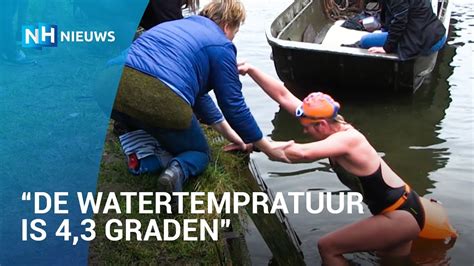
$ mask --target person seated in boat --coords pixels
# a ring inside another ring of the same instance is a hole
[[[248,151],[252,144],[275,160],[285,160],[284,151],[273,149],[282,143],[270,143],[263,135],[245,102],[241,91],[242,85],[239,79],[236,58],[236,49],[232,41],[245,17],[245,10],[243,4],[237,0],[214,0],[204,7],[199,15],[189,17],[160,24],[147,31],[133,42],[129,50],[112,112],[112,118],[136,129],[143,129],[157,140],[163,149],[172,154],[172,158],[158,178],[158,189],[168,192],[181,191],[184,184],[189,177],[198,175],[204,171],[209,161],[209,147],[205,136],[198,120],[210,125],[232,143],[232,148]],[[207,92],[214,90],[220,109],[215,104]]]
[[[446,29],[434,13],[429,1],[397,0],[380,0],[382,8],[381,18],[383,31],[371,33],[363,36],[360,41],[360,47],[367,49],[371,53],[397,53],[401,60],[405,60],[413,58],[419,55],[427,55],[441,49],[446,41]]]
[[[362,133],[357,130],[339,114],[340,104],[328,95],[320,92],[311,93],[302,101],[296,97],[280,82],[247,63],[240,63],[238,72],[243,75],[249,74],[258,85],[274,100],[280,104],[283,109],[295,115],[304,128],[304,132],[314,138],[315,142],[303,144],[296,143],[281,148],[291,163],[310,162],[329,157],[330,164],[341,181],[352,190],[362,193],[364,201],[374,216],[349,225],[323,236],[318,242],[318,246],[324,265],[342,265],[346,263],[343,254],[347,253],[365,251],[375,251],[394,256],[404,256],[409,254],[412,241],[418,237],[425,224],[425,214],[418,194],[395,173],[378,154]],[[452,236],[456,234],[449,231]]]

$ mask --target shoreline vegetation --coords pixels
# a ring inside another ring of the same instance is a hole
[[[100,213],[94,215],[97,236],[89,245],[89,264],[95,265],[100,264],[122,265],[139,264],[172,264],[185,265],[192,264],[215,265],[251,265],[250,254],[245,242],[244,231],[250,218],[273,255],[272,262],[281,265],[304,265],[303,253],[300,249],[301,242],[283,212],[262,214],[252,213],[252,204],[247,204],[244,208],[240,208],[238,214],[219,214],[215,213],[195,214],[190,214],[190,197],[184,197],[184,212],[180,214],[138,214],[138,200],[135,196],[132,202],[132,212],[119,214],[111,213],[106,214]],[[249,194],[253,192],[261,192],[271,194],[250,158],[247,154],[235,152],[231,153],[223,151],[223,146],[228,143],[215,131],[210,127],[202,125],[211,150],[211,160],[205,172],[196,178],[191,178],[184,188],[184,192],[214,192],[218,198],[226,192],[244,192]],[[220,228],[218,240],[214,241],[208,238],[204,241],[185,241],[181,238],[174,241],[145,241],[127,240],[111,241],[105,236],[105,225],[111,218],[123,221],[127,219],[134,219],[145,225],[152,219],[156,220],[160,229],[165,219],[173,219],[180,223],[185,219],[205,219],[209,224],[214,219],[230,219],[230,227]],[[128,171],[118,138],[112,132],[112,126],[110,122],[106,137],[97,187],[97,191],[105,193],[126,191],[147,192],[155,192],[158,174],[138,176],[131,175]],[[125,208],[126,201],[122,196],[119,200],[121,210]],[[207,198],[202,196],[203,204],[207,206]],[[273,201],[269,200],[267,208],[272,205]]]
[[[89,264],[100,264],[124,265],[137,264],[223,264],[250,264],[250,260],[243,236],[243,227],[241,223],[247,221],[241,209],[239,214],[190,214],[189,197],[185,197],[184,214],[138,214],[138,199],[132,202],[132,212],[128,214],[94,214],[97,235],[96,239],[90,243],[89,252]],[[185,241],[181,238],[174,241],[133,241],[111,241],[106,238],[104,229],[106,222],[111,219],[136,219],[145,224],[151,219],[156,219],[160,227],[164,219],[174,219],[181,223],[185,219],[204,219],[209,222],[215,219],[231,219],[231,226],[225,231],[220,229],[218,242],[208,239],[204,241]],[[184,186],[184,191],[189,192],[196,191],[213,192],[221,196],[224,192],[250,190],[245,181],[248,170],[248,155],[240,153],[228,153],[223,151],[222,147],[226,142],[218,134],[210,128],[203,126],[209,141],[212,157],[210,164],[204,173],[197,178],[193,178]],[[152,192],[156,191],[156,182],[159,174],[134,176],[128,172],[118,138],[112,132],[112,127],[110,123],[107,133],[100,168],[97,190],[105,193],[127,191],[148,191]],[[119,202],[122,207],[126,202],[122,199]]]

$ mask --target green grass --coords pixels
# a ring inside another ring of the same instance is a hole
[[[132,264],[217,264],[223,263],[224,253],[224,242],[221,231],[219,240],[215,242],[211,240],[201,241],[183,241],[182,238],[175,241],[163,242],[154,240],[146,241],[120,241],[114,242],[107,239],[104,232],[105,224],[108,220],[114,218],[122,220],[129,219],[138,219],[142,223],[142,227],[147,226],[149,219],[157,219],[159,227],[164,219],[174,219],[180,222],[184,219],[205,219],[209,221],[221,218],[219,214],[214,213],[208,214],[189,214],[189,198],[185,198],[184,207],[184,213],[176,215],[164,214],[143,215],[138,213],[138,200],[132,202],[132,214],[98,214],[94,215],[97,236],[95,240],[91,242],[89,262],[93,264],[127,265]],[[218,138],[218,134],[209,128],[205,127],[205,131],[208,137],[212,154],[212,159],[207,169],[201,176],[194,178],[185,186],[184,190],[189,192],[193,191],[214,192],[218,195],[228,191],[241,191],[244,185],[242,178],[246,178],[243,171],[247,169],[248,157],[242,154],[224,152],[221,147],[226,143]],[[125,162],[118,139],[112,134],[109,127],[102,158],[97,191],[108,192],[134,191],[138,192],[145,191],[156,191],[156,185],[157,175],[134,176],[128,173]],[[232,216],[233,231],[241,230],[238,216]],[[124,207],[125,201],[119,199],[119,203]]]

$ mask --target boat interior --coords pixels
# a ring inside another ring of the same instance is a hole
[[[344,44],[353,44],[358,41],[361,37],[369,32],[350,29],[341,26],[345,20],[333,21],[325,16],[323,10],[324,0],[295,0],[274,22],[271,27],[271,35],[277,39],[300,42],[319,44],[325,47],[338,47]],[[437,1],[433,1],[433,8],[441,19],[443,20],[446,12],[446,8],[448,0],[441,0]]]

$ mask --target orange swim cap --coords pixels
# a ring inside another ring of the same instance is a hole
[[[303,124],[307,124],[316,123],[321,120],[328,119],[335,119],[338,114],[340,108],[340,104],[332,99],[332,97],[326,94],[320,92],[316,92],[308,95],[303,101],[302,105],[299,106],[296,111],[296,115],[300,120]]]

